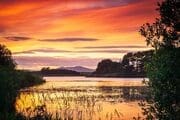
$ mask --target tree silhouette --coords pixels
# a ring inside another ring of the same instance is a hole
[[[180,5],[179,0],[166,0],[165,2],[159,3],[158,2],[158,6],[157,10],[158,10],[160,14],[161,20],[165,25],[166,23],[166,26],[172,27],[176,30],[174,31],[180,31],[180,26],[179,28],[180,24],[179,20],[180,16]]]
[[[104,59],[106,60],[101,60],[103,61],[99,62],[95,73],[100,74],[112,73],[116,73],[118,71],[119,67],[119,64],[121,63],[113,62],[113,61],[109,59]]]
[[[0,68],[7,68],[14,69],[16,67],[16,63],[15,62],[12,58],[11,51],[10,50],[6,48],[6,46],[0,44]]]
[[[148,75],[149,80],[147,83],[148,87],[149,87],[151,99],[147,99],[146,104],[141,104],[145,118],[148,120],[152,120],[156,119],[161,120],[179,120],[180,118],[180,94],[177,92],[180,91],[180,48],[179,44],[180,42],[179,38],[180,6],[180,1],[178,0],[165,0],[161,3],[158,3],[158,7],[157,10],[158,10],[160,14],[160,18],[156,19],[155,23],[151,24],[147,23],[142,26],[141,25],[140,31],[141,35],[145,37],[148,46],[149,45],[150,45],[155,48],[155,52],[153,56],[151,61],[146,65],[147,77]]]
[[[19,90],[26,87],[30,87],[31,86],[40,84],[44,82],[44,81],[41,77],[31,73],[27,71],[19,70],[15,70],[16,64],[13,59],[11,53],[11,51],[3,45],[0,45],[0,97],[1,95],[0,102],[0,119],[3,120],[16,120],[16,109],[15,107],[16,99],[19,94]],[[19,120],[18,117],[17,120]]]
[[[147,45],[150,45],[155,48],[156,51],[160,48],[164,47],[169,48],[180,46],[179,45],[180,40],[178,39],[179,25],[180,25],[179,23],[180,13],[179,4],[178,0],[165,0],[164,2],[160,3],[158,3],[158,7],[157,9],[159,12],[161,16],[158,20],[158,17],[155,22],[152,24],[147,23],[142,25],[139,31],[143,37],[144,36],[146,39]]]
[[[115,62],[109,59],[105,59],[98,63],[98,64],[96,71],[92,74],[99,75],[110,75],[114,74],[116,76],[136,77],[145,76],[145,72],[144,67],[145,63],[151,60],[153,52],[153,50],[149,50],[149,51],[136,52],[132,53],[132,52],[125,54],[121,62]]]

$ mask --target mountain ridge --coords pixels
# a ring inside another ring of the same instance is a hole
[[[62,69],[66,70],[70,70],[78,72],[91,72],[89,73],[96,71],[94,69],[86,68],[88,67],[78,66],[75,66],[71,67],[61,67],[57,69],[60,69],[64,70]]]

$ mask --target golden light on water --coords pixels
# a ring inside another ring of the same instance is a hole
[[[17,100],[16,105],[17,111],[29,116],[34,114],[33,110],[39,106],[46,105],[44,106],[47,111],[55,116],[57,112],[57,114],[64,118],[68,116],[72,116],[75,120],[79,120],[79,118],[86,120],[90,119],[94,120],[98,120],[100,119],[104,120],[108,120],[112,118],[112,120],[118,120],[122,119],[127,120],[131,119],[134,117],[141,116],[141,109],[138,104],[138,100],[130,98],[126,98],[126,94],[139,95],[138,90],[133,93],[127,93],[127,89],[124,91],[122,87],[135,87],[142,86],[142,80],[134,78],[134,79],[127,78],[121,79],[123,78],[95,78],[73,77],[46,77],[47,81],[44,85],[36,86],[38,87],[33,87],[27,90],[22,91],[21,95]]]

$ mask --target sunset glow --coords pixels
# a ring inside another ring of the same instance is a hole
[[[99,61],[106,58],[110,58],[114,60],[120,60],[127,52],[151,49],[147,47],[145,42],[138,32],[139,29],[142,24],[148,22],[153,22],[158,17],[158,13],[155,10],[158,0],[0,0],[0,43],[6,45],[12,52],[15,59],[18,64],[18,68],[25,69],[39,69],[42,67],[49,66],[54,68],[62,66],[73,66],[80,65],[92,68],[96,66]]]

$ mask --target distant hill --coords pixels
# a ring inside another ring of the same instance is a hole
[[[95,70],[88,68],[80,66],[75,66],[73,67],[61,67],[58,69],[65,70],[70,70],[83,73],[84,72],[94,72]]]

